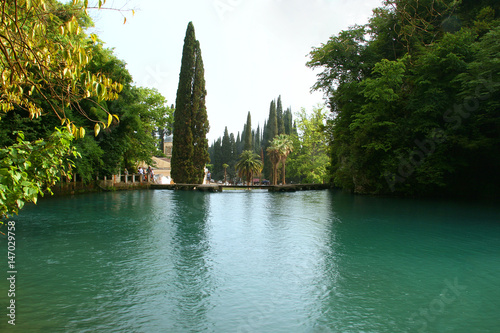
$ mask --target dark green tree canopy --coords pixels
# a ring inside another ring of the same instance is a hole
[[[500,166],[500,113],[498,87],[500,69],[498,59],[498,42],[493,42],[498,36],[500,21],[500,3],[496,1],[442,1],[386,0],[383,7],[377,8],[367,25],[353,27],[330,38],[328,42],[312,50],[308,67],[322,69],[313,88],[324,92],[334,117],[328,124],[327,129],[330,136],[332,175],[335,185],[361,193],[392,193],[404,195],[493,195],[500,182],[497,171]]]

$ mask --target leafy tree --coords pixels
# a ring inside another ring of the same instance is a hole
[[[32,142],[25,141],[23,132],[18,132],[18,142],[5,148],[0,148],[0,219],[16,213],[28,202],[36,203],[39,195],[43,196],[45,191],[51,192],[50,187],[54,185],[64,176],[70,177],[72,164],[68,162],[68,157],[72,156],[76,157],[77,153],[71,143],[73,136],[67,131],[56,130],[50,137]]]
[[[253,175],[261,172],[263,165],[261,160],[259,156],[252,151],[246,150],[242,152],[239,160],[236,165],[236,168],[238,172],[238,176],[247,180],[247,185],[252,185],[252,179]]]
[[[0,7],[0,66],[0,117],[3,131],[8,126],[19,124],[32,131],[26,136],[18,132],[17,139],[3,132],[0,137],[2,141],[0,188],[2,187],[0,215],[4,216],[18,212],[26,202],[36,202],[37,196],[60,179],[61,175],[70,176],[70,157],[75,157],[74,149],[71,145],[71,137],[83,138],[86,132],[85,128],[77,126],[74,112],[91,119],[82,106],[83,101],[93,101],[106,115],[101,119],[93,120],[93,129],[96,135],[103,129],[108,128],[118,117],[106,111],[100,104],[115,99],[124,86],[98,71],[89,70],[93,60],[95,46],[98,42],[96,36],[85,34],[84,29],[92,23],[86,14],[87,2],[75,1],[70,4],[61,4],[54,0],[43,1],[4,1]],[[53,131],[56,118],[59,125],[66,125],[67,132]],[[21,128],[10,127],[12,133]],[[99,7],[105,2],[100,0]],[[41,120],[42,114],[45,121]]]
[[[126,104],[120,106],[121,118],[121,124],[109,132],[103,133],[101,140],[101,146],[107,146],[106,150],[109,156],[112,151],[116,151],[116,156],[112,159],[116,162],[123,161],[119,165],[125,167],[130,168],[142,161],[152,165],[152,156],[157,156],[161,153],[162,147],[160,147],[161,138],[158,138],[155,134],[158,128],[168,128],[172,126],[173,110],[167,106],[167,102],[163,96],[155,89],[131,87],[128,95],[122,94],[124,100],[119,99],[116,103],[121,102]],[[112,160],[107,159],[106,163],[109,167],[113,165]],[[121,148],[116,146],[117,141],[121,143]],[[109,172],[114,173],[119,170],[113,169]]]
[[[325,44],[312,50],[308,67],[323,68],[313,89],[324,91],[334,118],[326,126],[329,134],[333,182],[337,185],[361,193],[394,193],[406,195],[451,194],[475,195],[493,192],[492,187],[499,185],[499,177],[492,171],[500,167],[500,161],[493,157],[500,144],[497,87],[497,64],[494,60],[498,51],[498,43],[494,42],[498,34],[500,10],[498,3],[487,0],[474,2],[387,0],[382,8],[377,8],[368,25],[353,27],[334,36]]]
[[[172,169],[172,178],[179,183],[201,183],[203,180],[205,164],[209,162],[207,134],[209,128],[205,102],[206,91],[205,86],[204,71],[199,42],[195,38],[194,25],[190,22],[187,29],[184,43],[181,68],[174,115]]]
[[[324,108],[316,107],[309,116],[303,107],[297,114],[297,126],[300,133],[292,135],[293,147],[293,151],[288,159],[289,175],[304,183],[323,183],[329,179],[328,133],[325,129],[325,122],[326,116]]]
[[[66,116],[67,107],[74,106],[79,110],[78,103],[84,98],[95,97],[100,101],[116,99],[122,88],[121,84],[114,82],[104,75],[97,73],[90,73],[86,69],[92,58],[92,43],[96,41],[96,37],[91,35],[92,41],[84,32],[81,25],[90,22],[85,13],[87,5],[78,1],[74,4],[62,5],[55,0],[47,1],[6,2],[0,8],[2,20],[0,20],[0,63],[2,71],[0,89],[0,112],[4,113],[13,110],[15,106],[27,110],[31,119],[40,117],[43,112],[40,101],[42,100],[48,107],[68,128],[73,135],[83,137],[86,131],[77,128]],[[95,126],[96,132],[108,126],[108,122],[96,122]]]
[[[172,133],[174,108],[169,106],[164,96],[160,94],[156,88],[149,88],[139,87],[138,90],[141,98],[135,102],[145,106],[145,110],[140,113],[142,123],[145,124],[145,131],[151,130],[152,135],[155,140],[155,145],[157,148],[157,155],[162,153],[164,144],[165,138]]]
[[[124,87],[118,99],[113,101],[101,102],[99,108],[95,108],[95,101],[84,101],[80,106],[94,119],[106,119],[106,111],[120,116],[120,122],[113,121],[108,128],[100,132],[97,136],[74,142],[83,157],[75,160],[76,170],[85,182],[93,181],[98,176],[115,174],[124,169],[134,170],[139,162],[145,162],[152,165],[152,156],[160,155],[162,138],[157,135],[159,128],[169,129],[172,125],[173,111],[167,104],[165,98],[155,89],[136,87],[131,85],[133,80],[124,63],[113,55],[111,50],[95,46],[93,59],[89,70],[101,69],[106,75],[120,83]],[[77,113],[74,118],[77,125],[89,130],[93,128],[93,122]]]
[[[85,136],[85,137],[75,142],[74,145],[76,149],[79,153],[79,157],[74,159],[74,173],[78,173],[82,181],[86,183],[90,183],[100,175],[105,174],[104,170],[107,169],[104,162],[106,153],[99,144],[99,142],[90,136]]]

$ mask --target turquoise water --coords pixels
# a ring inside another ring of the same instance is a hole
[[[5,332],[500,332],[500,208],[487,204],[363,197],[332,191],[281,193],[234,191],[211,193],[160,191],[132,191],[47,199],[27,209],[13,219],[16,223],[16,327],[7,324],[7,278],[0,280],[0,331]],[[1,236],[0,262],[3,276],[7,277],[7,240]]]

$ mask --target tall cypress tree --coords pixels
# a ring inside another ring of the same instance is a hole
[[[229,164],[231,161],[232,157],[231,144],[229,134],[226,125],[222,141],[222,147],[221,145],[222,151],[222,163],[225,164]]]
[[[268,132],[267,143],[269,146],[269,143],[273,140],[276,135],[278,135],[278,130],[277,115],[276,104],[275,100],[272,100],[270,106],[269,117],[267,125],[268,127]]]
[[[204,68],[199,41],[196,41],[196,47],[195,51],[196,61],[195,65],[196,67],[195,71],[192,103],[193,101],[192,127],[194,150],[193,162],[194,170],[192,177],[192,183],[199,184],[204,181],[205,165],[210,161],[208,153],[208,140],[206,136],[209,131],[209,124],[206,106],[206,98],[207,92],[205,87]]]
[[[292,132],[293,122],[293,118],[291,108],[287,108],[287,109],[284,113],[284,122],[285,134],[290,135]]]
[[[267,120],[265,120],[264,123],[262,130],[262,134],[261,147],[264,151],[267,147],[266,148],[267,141],[266,143],[267,133]]]
[[[174,115],[173,146],[173,151],[171,163],[172,171],[172,177],[176,183],[200,183],[203,181],[205,164],[209,162],[208,145],[208,141],[206,138],[209,128],[205,99],[206,94],[203,63],[201,54],[200,43],[196,40],[193,23],[189,22],[185,36],[179,81],[176,100],[176,107]]]
[[[244,145],[243,150],[251,150],[253,149],[252,138],[252,133],[251,118],[251,114],[249,110],[247,117],[247,122],[245,127],[244,140]]]
[[[278,135],[276,104],[275,100],[272,100],[270,106],[269,117],[265,129],[264,144],[263,151],[265,152],[264,165],[264,173],[266,178],[270,178],[272,171],[272,165],[268,156],[267,149],[274,138],[274,137]]]
[[[254,143],[254,152],[260,155],[261,145],[261,138],[260,127],[258,124],[257,129],[255,132]]]
[[[235,144],[235,151],[236,159],[238,158],[242,151],[242,147],[241,142],[240,132],[237,133],[237,138]]]
[[[278,135],[281,134],[285,134],[284,116],[283,111],[282,103],[281,99],[281,95],[278,97],[276,110],[277,122]]]

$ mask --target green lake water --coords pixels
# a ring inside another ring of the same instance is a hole
[[[119,192],[46,199],[10,219],[16,222],[16,326],[8,325],[7,240],[1,235],[0,332],[465,332],[500,332],[500,209],[497,205],[463,202],[363,197],[332,191],[270,193],[263,191],[229,191],[221,193],[158,191]]]

